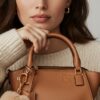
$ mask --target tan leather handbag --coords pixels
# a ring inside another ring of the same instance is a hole
[[[80,61],[79,56],[75,47],[71,41],[67,38],[59,34],[52,34],[48,35],[48,38],[57,38],[63,40],[69,47],[71,51],[73,59],[73,67],[68,66],[65,68],[56,68],[49,68],[49,64],[47,67],[39,67],[38,70],[33,66],[34,60],[32,57],[34,53],[33,50],[34,49],[32,46],[29,52],[29,55],[27,65],[21,69],[16,71],[10,71],[9,74],[9,78],[12,88],[12,90],[16,91],[20,94],[22,94],[27,95],[30,99],[31,100],[94,100],[94,98],[97,92],[97,90],[99,86],[98,76],[97,73],[93,72],[90,72],[85,69],[82,68],[81,65]]]

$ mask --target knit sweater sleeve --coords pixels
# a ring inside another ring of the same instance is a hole
[[[6,74],[5,71],[6,73],[6,68],[10,66],[20,58],[25,55],[26,51],[26,49],[25,45],[23,41],[18,34],[16,30],[17,29],[12,29],[8,31],[1,34],[0,35],[0,86],[1,84],[5,78]]]

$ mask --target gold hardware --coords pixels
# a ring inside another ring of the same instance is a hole
[[[19,80],[20,84],[19,82],[19,86],[17,90],[17,93],[21,94],[23,86],[28,83],[28,78],[29,72],[32,70],[30,68],[26,67],[26,68],[22,74],[20,75],[21,76],[16,79]]]
[[[81,67],[78,71],[75,67],[75,75],[78,74],[82,74],[82,70]]]
[[[19,81],[19,86],[17,90],[17,93],[21,94],[22,90],[22,89],[24,86],[25,85],[29,85],[30,83],[28,81],[29,73],[31,73],[32,69],[32,67],[30,67],[26,66],[24,72],[22,73],[21,74],[18,78],[17,76],[17,80]],[[35,71],[35,69],[33,70]],[[36,72],[34,72],[34,73],[35,73]]]

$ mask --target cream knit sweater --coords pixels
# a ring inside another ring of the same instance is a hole
[[[15,29],[12,29],[0,35],[0,85],[1,85],[5,78],[7,74],[7,69],[14,70],[16,70],[26,65],[27,61],[27,51],[25,45],[23,41],[20,37]],[[91,71],[93,71],[100,72],[100,43],[96,41],[93,41],[86,44],[80,45],[82,44],[75,44],[76,47],[78,51],[80,58],[82,62],[81,61],[81,66]],[[72,57],[69,48],[67,48],[63,50],[55,53],[47,54],[36,54],[32,57],[34,57],[34,64],[38,66],[48,66],[46,65],[52,66],[56,66],[60,67],[61,66],[65,67],[67,66],[71,66],[73,65],[72,61]],[[100,96],[98,95],[96,100],[100,100]],[[98,92],[99,94],[99,91]]]

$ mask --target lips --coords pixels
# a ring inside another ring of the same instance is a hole
[[[32,20],[33,20],[38,23],[43,23],[47,22],[50,18],[51,17],[45,14],[40,14],[42,15],[37,15],[31,16]]]

